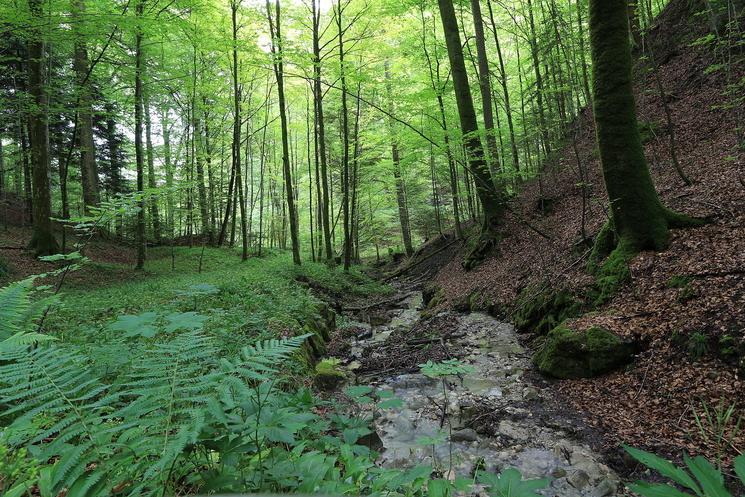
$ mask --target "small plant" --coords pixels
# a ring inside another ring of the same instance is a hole
[[[720,467],[722,457],[725,453],[728,447],[734,447],[733,442],[737,437],[740,432],[741,426],[743,420],[742,416],[736,416],[736,403],[726,405],[723,397],[715,407],[710,406],[707,402],[702,402],[702,408],[700,412],[693,408],[694,419],[701,436],[706,443],[714,446],[717,454],[717,466]]]
[[[730,497],[734,495],[725,487],[723,473],[702,456],[694,457],[684,456],[685,468],[681,468],[654,454],[630,447],[624,446],[625,450],[635,459],[645,466],[656,471],[676,484],[690,492],[682,491],[667,482],[663,484],[640,481],[628,486],[632,491],[644,497]],[[745,456],[740,455],[734,462],[734,471],[741,481],[745,485]]]
[[[675,275],[670,278],[665,285],[669,288],[679,288],[677,289],[683,288],[689,285],[692,280],[692,278],[688,276],[682,275]]]
[[[698,360],[705,356],[709,351],[708,337],[700,332],[694,332],[689,337],[687,343],[687,350],[689,354],[694,360]]]
[[[550,479],[539,479],[523,480],[520,472],[516,469],[510,468],[497,475],[481,471],[477,471],[477,481],[488,486],[488,494],[492,497],[538,497],[541,495],[537,491],[545,488],[550,484]]]

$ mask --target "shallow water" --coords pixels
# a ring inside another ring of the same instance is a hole
[[[463,377],[448,379],[444,392],[442,382],[419,373],[367,378],[369,383],[379,389],[389,390],[404,402],[402,407],[383,411],[375,420],[375,426],[384,448],[381,453],[380,464],[390,467],[409,467],[424,463],[431,464],[449,476],[471,476],[478,467],[494,472],[509,467],[518,468],[525,478],[552,478],[551,487],[541,492],[545,495],[603,497],[614,495],[620,487],[617,475],[601,462],[601,456],[577,441],[559,427],[549,426],[526,408],[528,400],[534,405],[547,399],[550,392],[534,387],[523,374],[532,367],[528,353],[520,344],[514,327],[483,313],[458,315],[458,323],[446,345],[464,357],[463,361],[474,368],[474,372]],[[372,336],[355,342],[352,347],[353,355],[364,357],[367,348],[386,340],[394,330],[411,328],[421,316],[422,296],[417,292],[402,301],[388,325],[372,327]],[[494,436],[485,436],[465,427],[468,420],[490,409],[500,415],[493,427]],[[443,417],[443,408],[447,404],[447,415]]]

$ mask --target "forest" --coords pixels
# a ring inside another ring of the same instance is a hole
[[[538,497],[733,497],[745,488],[745,0],[2,0],[0,12],[0,495],[8,497],[117,497],[252,494]]]

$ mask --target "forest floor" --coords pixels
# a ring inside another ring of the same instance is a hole
[[[68,274],[60,292],[62,305],[54,306],[45,320],[45,331],[73,342],[104,340],[112,323],[122,316],[142,316],[146,313],[195,312],[206,317],[206,330],[225,334],[239,347],[256,340],[301,334],[305,324],[316,318],[321,300],[316,296],[320,290],[329,295],[346,295],[352,298],[364,295],[386,295],[388,288],[366,276],[356,269],[346,275],[325,265],[307,262],[301,267],[294,267],[290,254],[270,251],[264,256],[241,261],[239,250],[230,248],[174,247],[149,248],[144,271],[134,271],[134,250],[105,240],[92,240],[83,251],[88,260],[79,269]],[[30,236],[30,228],[10,227],[0,231],[0,246],[13,248],[0,250],[0,255],[8,264],[10,272],[0,278],[0,286],[34,275],[50,273],[61,264],[40,261],[23,249]],[[40,279],[39,284],[57,285],[59,276]]]
[[[445,292],[438,309],[484,309],[510,322],[525,301],[546,290],[564,289],[584,303],[584,313],[566,322],[572,329],[585,330],[597,325],[646,345],[633,364],[621,371],[591,379],[557,381],[551,385],[559,397],[582,413],[588,422],[607,434],[602,447],[615,458],[620,441],[678,459],[683,451],[726,460],[745,450],[745,430],[735,428],[739,417],[745,420],[745,289],[745,153],[736,146],[736,113],[742,109],[728,107],[727,78],[723,71],[706,70],[716,62],[710,47],[693,46],[689,43],[702,33],[698,28],[677,25],[687,17],[665,11],[654,31],[659,72],[675,126],[677,152],[681,166],[694,184],[686,187],[672,166],[662,100],[652,76],[642,67],[637,68],[636,98],[646,153],[657,189],[666,205],[680,212],[713,220],[701,228],[673,231],[669,249],[663,252],[643,252],[630,263],[631,278],[605,305],[591,306],[586,295],[595,280],[586,270],[587,239],[594,236],[607,219],[608,204],[600,171],[591,112],[586,109],[572,129],[555,166],[548,165],[541,181],[527,182],[510,206],[522,219],[509,214],[502,228],[499,249],[469,273],[462,268],[463,248],[458,245],[437,253],[453,240],[436,239],[421,250],[420,260],[412,273],[433,274],[433,282]],[[583,211],[582,191],[578,163],[588,171],[587,208]],[[722,428],[715,419],[733,405],[734,415]],[[732,68],[734,80],[745,76],[744,67]],[[524,220],[549,236],[548,240],[527,226]],[[524,335],[526,343],[535,343],[536,335]],[[432,261],[422,259],[437,252]],[[674,38],[684,32],[684,40]]]

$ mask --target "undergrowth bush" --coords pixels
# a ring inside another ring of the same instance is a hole
[[[285,363],[298,354],[307,335],[257,341],[238,350],[227,342],[230,332],[207,327],[207,318],[193,310],[191,294],[185,297],[189,310],[168,309],[121,315],[100,330],[104,335],[95,341],[91,330],[82,331],[83,339],[53,339],[36,328],[54,300],[38,298],[31,279],[0,289],[0,489],[6,497],[37,495],[42,497],[159,496],[198,493],[298,492],[309,493],[393,495],[444,497],[473,485],[474,479],[442,479],[430,465],[406,469],[384,469],[375,465],[376,454],[359,440],[370,433],[371,419],[360,413],[352,415],[287,380]],[[484,474],[477,477],[496,496],[533,497],[546,481],[524,482],[514,469],[497,476]],[[376,408],[399,405],[395,399],[381,399]]]

